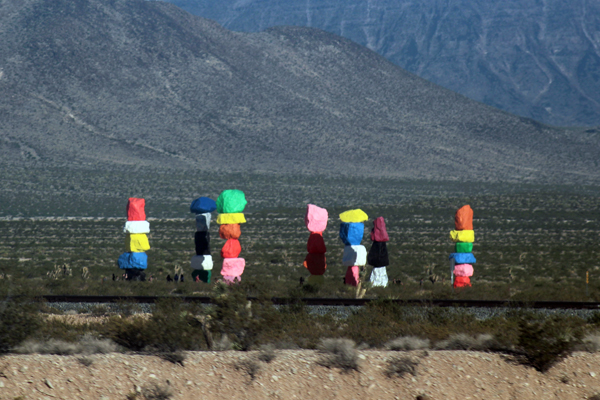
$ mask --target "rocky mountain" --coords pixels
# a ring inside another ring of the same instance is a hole
[[[263,171],[368,176],[389,176],[432,179],[599,183],[600,131],[592,129],[557,129],[497,110],[430,83],[394,65],[381,56],[353,42],[321,30],[298,27],[278,27],[258,33],[236,33],[223,28],[215,22],[192,15],[168,3],[131,0],[0,0],[0,158],[4,164],[31,162],[46,164],[89,165],[99,168],[118,165],[125,167],[188,168],[221,171]]]
[[[292,25],[314,27],[348,38],[373,50],[405,69],[433,82],[474,99],[516,114],[559,126],[600,126],[600,2],[585,0],[566,1],[554,0],[506,0],[497,2],[484,0],[205,0],[167,0],[192,13],[215,20],[231,30],[254,32],[280,25]]]

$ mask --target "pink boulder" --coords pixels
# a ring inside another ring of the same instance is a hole
[[[456,264],[454,268],[454,275],[458,277],[469,277],[473,276],[474,270],[472,265],[470,264]]]
[[[226,276],[240,276],[244,272],[245,264],[245,259],[241,258],[225,258],[223,261],[223,265],[221,271],[221,275],[225,277]]]
[[[305,217],[305,221],[307,229],[312,233],[323,232],[326,228],[328,220],[328,213],[326,209],[317,206],[312,204],[307,204],[307,211]]]

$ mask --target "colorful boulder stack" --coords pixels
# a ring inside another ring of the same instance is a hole
[[[379,217],[374,221],[374,225],[371,234],[372,245],[367,257],[367,263],[373,267],[370,278],[370,281],[374,287],[377,286],[386,287],[388,284],[387,267],[389,264],[389,257],[386,243],[390,240],[386,228],[384,217]]]
[[[124,233],[126,233],[126,252],[121,255],[118,260],[118,264],[119,268],[125,270],[128,280],[145,280],[145,275],[143,271],[147,268],[148,261],[146,251],[150,249],[147,233],[150,231],[149,224],[146,220],[145,207],[145,200],[140,198],[129,198],[127,208],[127,221],[124,228]]]
[[[367,260],[367,252],[365,247],[360,244],[362,240],[364,232],[364,221],[368,220],[367,214],[363,211],[359,209],[354,209],[345,212],[339,215],[341,220],[339,236],[342,241],[345,245],[343,256],[343,265],[347,267],[346,274],[344,280],[345,284],[353,286],[358,286],[360,279],[360,266],[365,267]]]
[[[210,249],[210,233],[209,231],[211,219],[211,213],[216,210],[217,206],[215,201],[207,197],[200,197],[192,202],[190,208],[190,212],[196,214],[195,250],[196,254],[191,260],[191,267],[193,270],[191,276],[196,281],[202,281],[206,283],[210,283],[211,279],[213,265],[213,261]]]
[[[471,286],[470,278],[474,272],[472,264],[477,262],[472,252],[474,239],[473,222],[473,211],[469,205],[465,205],[458,210],[455,217],[455,230],[450,232],[450,237],[455,243],[455,252],[450,255],[450,259],[453,276],[453,287],[462,287]]]
[[[239,240],[241,234],[240,225],[246,222],[243,212],[247,203],[244,192],[237,190],[226,190],[221,193],[216,202],[217,211],[220,213],[217,218],[217,222],[220,226],[219,231],[220,238],[227,240],[221,251],[221,255],[223,262],[221,273],[225,282],[229,284],[241,281],[241,276],[245,268],[245,262],[244,258],[239,258],[241,251],[241,246]]]
[[[306,226],[310,233],[307,245],[308,254],[304,261],[304,266],[311,274],[308,279],[308,284],[322,284],[324,279],[323,276],[327,267],[326,262],[326,246],[322,235],[327,226],[328,218],[328,214],[327,210],[312,204],[308,204],[305,219]]]

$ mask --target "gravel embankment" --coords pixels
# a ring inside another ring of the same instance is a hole
[[[0,399],[76,399],[119,400],[156,386],[171,392],[174,400],[225,399],[416,399],[419,395],[423,399],[513,399],[528,400],[551,399],[587,399],[600,392],[600,354],[576,353],[544,374],[506,360],[502,355],[462,351],[430,351],[426,354],[419,351],[405,353],[376,351],[359,351],[359,370],[345,373],[335,368],[329,369],[318,364],[323,355],[311,350],[283,350],[277,352],[274,360],[269,363],[258,361],[256,352],[187,352],[184,366],[170,363],[157,357],[117,353],[89,356],[84,363],[80,356],[8,355],[1,358]],[[418,362],[414,376],[408,373],[403,377],[388,377],[385,373],[391,361],[399,357],[407,357]],[[254,365],[255,379],[251,378],[248,367]]]

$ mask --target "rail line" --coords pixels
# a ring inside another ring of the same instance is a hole
[[[497,300],[436,300],[414,299],[392,299],[390,300],[378,300],[386,302],[409,306],[438,307],[456,307],[471,308],[475,307],[492,308],[521,308],[544,309],[563,309],[600,310],[600,302],[534,301],[530,302]],[[194,302],[207,304],[212,303],[211,297],[187,296],[85,296],[63,295],[43,295],[35,298],[50,303],[64,302],[69,303],[133,303],[152,304],[165,299],[176,299],[183,302],[190,303]],[[308,306],[362,306],[377,300],[373,299],[329,298],[305,298],[297,299],[278,297],[274,297],[270,300],[276,305],[283,305],[301,302]],[[255,297],[247,297],[251,302],[259,299]]]

